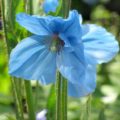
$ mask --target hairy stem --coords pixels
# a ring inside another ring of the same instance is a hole
[[[22,103],[21,95],[19,94],[19,90],[18,86],[16,86],[17,81],[18,83],[18,79],[13,77],[12,80],[13,91],[15,99],[17,109],[17,113],[15,114],[18,116],[16,116],[18,120],[24,120],[24,115]]]
[[[34,101],[35,109],[35,113],[37,111],[38,101],[39,89],[39,81],[36,81],[36,85],[35,96],[35,101],[34,99],[35,103]]]
[[[62,14],[64,18],[67,18],[69,14],[69,12],[71,5],[71,0],[63,0],[63,1]]]
[[[35,111],[33,99],[32,92],[31,84],[30,81],[25,80],[25,84],[26,96],[27,103],[28,109],[29,120],[35,120]]]
[[[1,8],[2,16],[3,28],[4,34],[4,38],[6,45],[7,53],[8,55],[6,56],[9,56],[10,51],[8,38],[7,37],[7,30],[6,26],[5,13],[5,1],[3,0],[1,0]]]
[[[14,80],[16,79],[11,77],[11,79],[13,90],[14,98],[16,106],[16,118],[19,120],[24,120],[23,113],[22,105],[18,90],[16,84],[17,81]],[[3,28],[4,34],[4,38],[6,46],[7,52],[7,56],[9,59],[10,51],[11,51],[10,48],[11,47],[8,40],[9,40],[7,35],[8,33],[6,25],[7,25],[6,21],[5,10],[6,9],[5,4],[5,0],[1,0],[1,4],[2,18]]]
[[[91,105],[92,95],[90,95],[92,94],[88,95],[88,98],[86,104],[86,115],[87,119],[85,120],[91,120]]]
[[[61,92],[62,96],[62,120],[67,120],[67,80],[65,80],[62,76],[62,94]]]
[[[58,71],[57,76],[56,89],[56,120],[61,120],[61,109],[62,111],[61,106],[61,75]]]

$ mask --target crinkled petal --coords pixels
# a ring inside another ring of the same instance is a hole
[[[43,7],[43,8],[46,13],[51,12],[55,12],[57,7],[59,3],[58,0],[44,0]]]
[[[57,16],[59,17],[50,16],[46,16],[48,17],[50,21],[48,25],[53,31],[54,32],[57,34],[66,32],[67,34],[68,30],[68,28],[69,30],[74,23],[77,18],[79,18],[79,16],[78,12],[75,10],[73,10],[69,12],[69,14],[68,18],[64,19],[64,18]],[[78,24],[76,25],[80,26],[79,21],[79,19],[78,20]],[[72,32],[71,33],[72,35]]]
[[[44,36],[31,36],[21,41],[12,51],[11,56],[10,54],[9,69],[9,73],[13,76],[20,78],[23,78],[29,80],[40,80],[42,84],[47,84],[55,82],[56,68],[56,54],[54,53],[49,52],[48,46],[46,45],[51,38],[52,37]]]
[[[82,39],[84,46],[85,57],[88,63],[93,64],[98,64],[110,61],[116,54],[119,50],[118,43],[115,39],[115,38],[112,34],[108,32],[103,28],[96,25],[90,24],[86,24],[88,25],[83,25],[82,30],[83,28],[83,35]]]
[[[84,79],[80,78],[79,79],[79,83],[81,84],[77,85],[79,84],[74,84],[70,82],[68,82],[68,92],[69,96],[76,97],[83,97],[88,95],[93,92],[94,92],[94,91],[96,87],[96,66],[94,65],[89,65],[91,64],[87,65],[85,76],[85,78]]]
[[[62,34],[68,38],[71,45],[75,45],[79,43],[81,43],[82,32],[81,25],[79,22],[81,20],[82,22],[82,16],[80,19],[80,16],[76,10],[72,10],[74,11],[70,11],[68,19],[66,19],[64,23],[64,27],[61,32],[61,34]]]
[[[61,73],[66,79],[72,83],[79,84],[80,84],[80,78],[83,79],[85,78],[85,71],[86,67],[85,69],[85,64],[83,52],[83,49],[80,48],[79,52],[80,52],[79,54],[80,56],[74,52],[69,52],[65,50],[64,50],[60,52],[59,53],[57,56],[57,67]]]
[[[81,31],[81,27],[79,23],[79,15],[77,11],[75,10],[74,10],[69,13],[69,17],[66,19],[61,18],[63,17],[45,16],[47,17],[35,16],[36,15],[32,16],[28,15],[24,13],[22,13],[18,14],[16,20],[20,25],[24,27],[28,30],[34,34],[39,35],[47,35],[60,34],[64,34],[68,39],[69,37],[69,41],[73,44],[78,43],[80,41],[81,33],[82,33]]]
[[[27,15],[28,14],[23,13],[19,13],[18,15],[17,13],[16,20],[21,26],[22,26],[28,30],[32,33],[38,35],[50,35],[52,33],[48,26],[47,25],[49,21],[50,20],[48,20],[44,17]]]
[[[74,46],[72,46],[72,45],[67,37],[63,34],[59,34],[59,37],[62,41],[63,39],[64,45],[64,50],[68,51],[69,52],[70,52],[74,50]]]
[[[80,42],[81,42],[80,39],[82,35],[81,27],[79,21],[79,15],[77,11],[76,10],[72,10],[71,12],[70,10],[69,17],[65,19],[64,19],[60,17],[53,17],[49,16],[50,21],[48,25],[49,27],[53,32],[53,33],[58,34],[60,34],[60,36],[66,36],[69,40],[69,41],[72,45],[77,44]]]

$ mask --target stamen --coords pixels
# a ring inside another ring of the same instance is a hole
[[[54,34],[53,39],[50,46],[50,50],[53,52],[58,52],[62,49],[64,45],[64,41],[59,38],[58,35],[55,35]]]

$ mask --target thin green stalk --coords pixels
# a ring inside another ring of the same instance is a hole
[[[61,75],[59,71],[57,74],[56,92],[56,120],[67,120],[67,80],[65,80]]]
[[[33,11],[33,0],[26,0],[24,1],[25,3],[26,12],[32,15]]]
[[[57,120],[55,119],[56,113],[55,115],[56,105],[56,91],[55,93],[56,90],[54,85],[51,86],[51,87],[47,101],[47,120],[51,119],[52,120]]]
[[[22,83],[23,83],[22,79],[15,78],[15,81],[16,85],[15,83],[16,87],[17,97],[18,99],[20,112],[22,120],[24,120],[24,111],[23,108],[24,110],[23,106],[24,107],[22,102],[23,96],[22,95],[23,91],[22,93],[22,86],[23,88]]]
[[[21,103],[19,97],[20,99],[18,92],[18,88],[17,90],[14,78],[11,78],[13,89],[14,98],[17,109],[16,110],[16,118],[19,120],[24,120],[23,113],[23,111]],[[5,42],[7,51],[7,56],[9,59],[10,50],[10,46],[7,35],[7,30],[6,26],[7,22],[6,24],[5,10],[5,1],[3,0],[1,0],[1,4],[2,18],[3,25],[4,37]]]
[[[61,91],[62,97],[62,120],[67,120],[67,80],[65,80],[62,76],[62,93]]]
[[[39,90],[39,81],[36,81],[36,85],[35,96],[35,104],[34,102],[35,106],[35,111],[37,111],[38,100]]]
[[[19,94],[19,90],[17,85],[16,87],[16,82],[18,82],[18,79],[13,77],[12,80],[13,89],[15,98],[15,100],[17,108],[17,119],[22,120],[24,120],[24,115],[22,103],[21,96],[20,95],[22,94]]]
[[[89,96],[88,94],[88,98],[86,104],[86,118],[87,116],[86,120],[91,120],[91,105],[92,95],[90,94]]]
[[[35,111],[33,98],[32,93],[32,89],[30,81],[25,80],[24,83],[25,81],[25,85],[26,97],[28,109],[29,120],[35,120]]]
[[[57,76],[56,89],[56,120],[61,120],[61,109],[62,111],[61,106],[61,87],[62,89],[61,82],[61,75],[58,71]]]
[[[33,12],[33,0],[29,0],[29,11],[31,15]]]
[[[21,120],[21,119],[18,108],[20,108],[17,106],[19,106],[17,101],[18,101],[17,97],[16,93],[17,95],[14,85],[14,80],[11,78],[13,88],[12,88],[14,96],[15,103],[15,107],[16,113],[15,111],[16,115],[16,119]]]
[[[4,38],[6,45],[7,53],[8,55],[6,56],[9,56],[10,51],[8,38],[7,37],[7,30],[6,26],[5,13],[5,1],[3,0],[1,0],[1,10],[2,16],[3,28],[4,34]]]
[[[64,18],[67,18],[69,14],[69,12],[71,5],[71,0],[63,0],[63,1],[62,14]]]

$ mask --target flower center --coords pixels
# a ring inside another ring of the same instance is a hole
[[[65,43],[64,42],[64,41],[59,38],[58,35],[54,35],[53,38],[53,39],[50,46],[50,50],[53,52],[59,52],[63,47]]]

